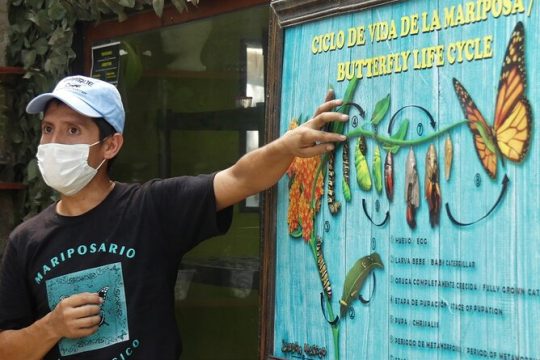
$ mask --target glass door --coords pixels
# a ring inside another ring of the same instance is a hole
[[[119,87],[125,103],[127,116],[124,147],[112,169],[112,177],[120,181],[141,182],[154,178],[215,172],[231,165],[244,153],[259,146],[263,136],[265,99],[264,86],[266,43],[269,6],[258,6],[189,22],[112,39],[121,42],[121,73]],[[258,355],[259,311],[260,226],[259,197],[253,196],[235,207],[232,227],[226,235],[207,240],[187,254],[179,264],[175,295],[177,316],[184,347],[182,359],[256,359]]]

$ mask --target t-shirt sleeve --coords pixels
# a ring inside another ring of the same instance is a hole
[[[16,330],[31,325],[32,321],[32,309],[30,299],[30,293],[25,278],[24,271],[22,266],[19,252],[14,245],[14,242],[10,239],[5,250],[0,269],[0,330]]]
[[[228,231],[232,220],[232,207],[227,208],[216,212],[216,202],[213,182],[215,173],[210,175],[188,176],[179,177],[156,181],[150,184],[150,191],[153,205],[156,209],[163,233],[171,242],[175,255],[182,255],[207,238],[223,234]]]

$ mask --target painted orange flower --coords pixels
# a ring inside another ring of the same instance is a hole
[[[318,168],[321,162],[321,157],[317,156],[310,158],[295,158],[291,164],[287,172],[289,179],[289,198],[288,221],[289,233],[294,237],[302,237],[306,242],[310,240],[313,230],[313,224],[315,215],[320,209],[320,200],[324,192],[324,177],[322,173],[318,176],[315,190],[313,194],[313,186]],[[298,125],[298,119],[293,119],[290,124],[289,129],[295,129]],[[312,194],[314,197],[315,205],[311,207],[312,199]]]

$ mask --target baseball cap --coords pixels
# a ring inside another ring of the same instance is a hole
[[[61,101],[77,112],[83,115],[94,118],[103,118],[118,132],[122,133],[125,121],[125,114],[120,94],[114,85],[101,80],[78,75],[64,78],[58,83],[52,92],[42,94],[36,97],[29,102],[26,108],[27,113],[32,114],[36,114],[44,111],[47,104],[51,99],[55,98]]]

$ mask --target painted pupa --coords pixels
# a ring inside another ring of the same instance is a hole
[[[416,214],[416,210],[419,206],[419,181],[414,151],[411,146],[408,154],[406,163],[405,186],[405,198],[407,207],[406,212],[406,219],[409,226],[413,230],[416,226],[416,222],[415,218]]]
[[[386,193],[387,197],[390,202],[393,200],[394,190],[394,186],[393,163],[393,156],[392,152],[388,151],[385,159],[384,168],[384,180]]]
[[[375,145],[373,156],[372,166],[373,180],[374,186],[377,192],[381,194],[383,186],[382,173],[382,165],[379,146]]]
[[[452,141],[450,135],[448,135],[445,141],[445,178],[447,182],[450,178],[453,158],[453,146]]]
[[[425,197],[427,201],[429,209],[429,217],[431,226],[434,227],[439,225],[441,205],[442,201],[439,180],[439,169],[436,150],[434,145],[431,144],[426,155],[425,174]]]
[[[357,181],[359,186],[362,190],[367,191],[371,190],[372,184],[370,173],[365,155],[362,149],[362,142],[359,138],[355,153],[355,161],[357,177]]]

